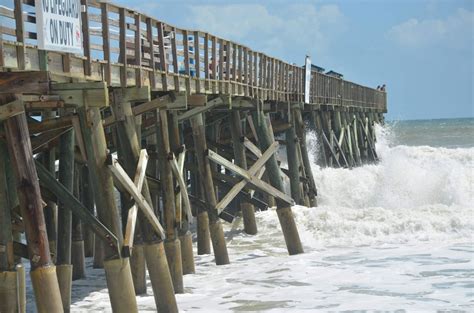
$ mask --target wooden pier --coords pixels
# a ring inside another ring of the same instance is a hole
[[[114,312],[139,312],[135,295],[147,293],[145,277],[148,270],[158,312],[179,312],[174,293],[184,293],[183,275],[193,274],[195,270],[192,231],[197,233],[197,254],[208,254],[213,251],[217,265],[229,264],[233,258],[228,253],[221,220],[231,222],[237,217],[242,218],[245,232],[253,235],[258,233],[255,211],[275,207],[289,255],[304,253],[291,207],[295,204],[316,206],[318,196],[311,166],[316,160],[309,153],[305,137],[309,131],[315,132],[318,144],[318,165],[350,168],[377,161],[374,125],[382,122],[386,108],[386,93],[302,66],[293,65],[234,42],[200,31],[181,29],[135,11],[105,2],[80,0],[83,9],[81,13],[83,56],[38,49],[34,0],[15,0],[12,7],[0,7],[0,215],[0,312],[26,312],[25,271],[21,263],[22,258],[29,260],[38,312],[70,312],[72,281],[86,276],[84,257],[94,257],[94,266],[105,270],[111,305]],[[279,149],[287,153],[287,162],[281,162],[277,153]],[[283,183],[285,175],[290,179],[289,194]]]

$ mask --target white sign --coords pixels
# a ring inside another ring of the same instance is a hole
[[[39,49],[73,53],[83,55],[82,39],[81,16],[81,5],[80,0],[35,0],[37,33]]]
[[[311,76],[311,61],[310,56],[306,56],[305,63],[305,77],[304,102],[306,103],[310,103],[310,96]]]

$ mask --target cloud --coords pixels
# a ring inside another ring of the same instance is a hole
[[[317,7],[311,4],[290,4],[275,6],[267,6],[262,4],[242,3],[243,4],[219,5],[193,5],[189,7],[189,17],[194,27],[211,33],[252,47],[274,56],[281,57],[287,57],[301,54],[301,62],[305,54],[312,52],[323,53],[345,28],[345,17],[337,5],[324,5]],[[279,55],[275,55],[277,51]]]
[[[460,8],[454,14],[442,19],[420,19],[412,18],[392,27],[386,34],[387,38],[393,40],[401,46],[408,47],[426,47],[440,44],[447,45],[472,45],[474,38],[474,12]]]

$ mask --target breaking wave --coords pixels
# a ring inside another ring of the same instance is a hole
[[[321,168],[314,163],[313,170],[319,195],[317,208],[310,208],[295,206],[293,210],[304,245],[311,248],[318,248],[326,246],[367,245],[389,243],[399,243],[438,240],[450,240],[472,241],[474,230],[473,190],[474,182],[474,148],[459,148],[453,149],[424,146],[391,145],[395,134],[388,128],[377,127],[377,149],[380,159],[378,164],[367,165],[350,170],[337,168]],[[258,214],[260,228],[275,234],[280,231],[275,212],[267,211]],[[317,147],[314,141],[315,136],[310,135],[308,147]],[[317,151],[310,151],[314,158]]]

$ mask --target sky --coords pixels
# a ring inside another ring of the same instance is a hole
[[[474,29],[474,0],[431,1],[409,0],[299,1],[268,0],[256,1],[233,1],[155,0],[149,1],[117,0],[116,3],[128,6],[179,27],[209,32],[240,43],[286,61],[303,65],[306,54],[310,55],[314,64],[343,73],[346,79],[368,86],[387,85],[388,99],[388,119],[417,119],[474,117],[473,89]]]
[[[311,1],[297,0],[226,1],[218,0],[150,0],[146,1],[126,0],[112,0],[112,2],[132,8],[158,19],[181,28],[205,31],[242,44],[256,50],[292,63],[303,65],[305,56],[310,54],[313,64],[342,73],[347,80],[372,87],[386,83],[388,96],[388,119],[418,119],[474,117],[473,89],[474,29],[474,0],[349,0],[331,1],[315,0]],[[11,6],[12,0],[0,0],[0,4]]]

